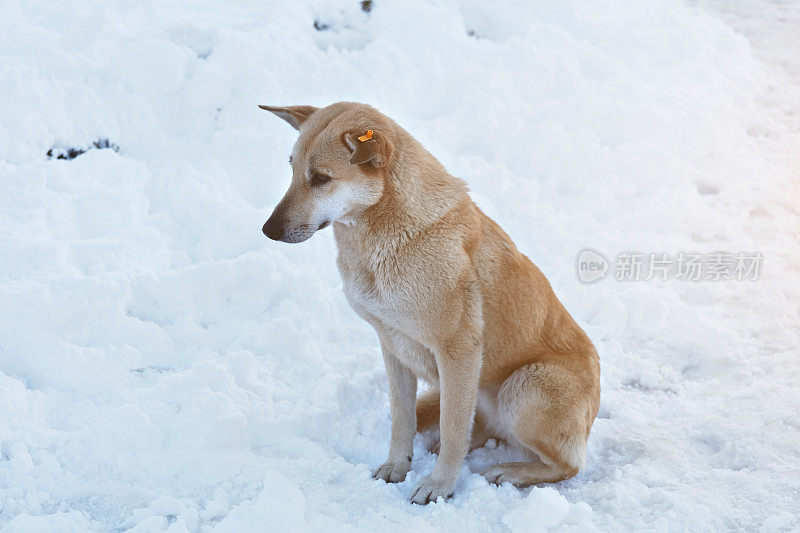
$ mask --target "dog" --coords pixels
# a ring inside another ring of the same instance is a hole
[[[417,431],[440,426],[439,454],[432,473],[420,480],[410,492],[409,500],[420,505],[451,496],[467,453],[493,437],[533,453],[530,461],[495,464],[481,474],[491,483],[522,486],[560,481],[575,476],[585,464],[587,439],[600,402],[600,361],[592,342],[560,303],[542,272],[516,248],[509,236],[471,201],[465,181],[450,175],[439,161],[397,123],[368,105],[341,101],[323,108],[258,106],[277,115],[300,132],[290,158],[292,177],[290,187],[262,228],[268,238],[294,244],[305,241],[320,229],[332,224],[338,251],[337,263],[348,303],[377,333],[388,377],[392,426],[388,460],[373,471],[372,477],[394,483],[403,481],[411,468],[413,439]],[[427,382],[432,388],[417,399],[418,378]]]

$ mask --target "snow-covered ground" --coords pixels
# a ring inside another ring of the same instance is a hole
[[[565,1],[539,2],[373,1],[367,13],[358,1],[259,2],[54,1],[4,0],[0,5],[0,526],[10,531],[256,531],[545,530],[799,530],[800,524],[800,124],[800,6],[797,2]],[[500,443],[471,453],[453,499],[419,508],[405,500],[412,486],[436,460],[418,437],[412,471],[405,482],[394,486],[370,479],[370,469],[385,459],[390,425],[387,384],[375,334],[349,308],[341,292],[330,229],[297,246],[268,241],[259,230],[288,183],[288,157],[296,132],[255,105],[324,104],[337,100],[367,101],[399,121],[470,186],[475,200],[546,273],[563,302],[594,340],[602,357],[603,402],[589,442],[588,467],[575,478],[546,488],[490,487],[476,472],[515,453]],[[764,259],[758,281],[601,281],[586,286],[576,278],[575,257],[587,246],[603,253],[761,252]],[[107,139],[110,145],[66,160],[56,156]]]

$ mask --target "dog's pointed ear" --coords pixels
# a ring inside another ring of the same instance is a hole
[[[299,131],[301,125],[307,120],[309,116],[319,109],[312,106],[294,106],[278,107],[263,105],[259,105],[258,107],[273,113],[287,122]]]
[[[376,168],[385,168],[388,164],[392,156],[394,148],[393,145],[386,135],[380,131],[366,130],[368,131],[354,131],[346,132],[343,136],[344,142],[351,152],[350,163],[360,165],[365,164],[369,164]]]

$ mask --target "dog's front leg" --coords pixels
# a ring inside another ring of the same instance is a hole
[[[416,401],[417,378],[410,369],[401,363],[389,348],[390,344],[381,339],[381,346],[389,383],[391,419],[392,419],[390,448],[387,461],[373,471],[372,477],[394,483],[403,481],[410,469],[413,450],[413,441],[416,430]]]
[[[447,348],[436,354],[436,358],[439,374],[441,420],[440,421],[440,453],[432,473],[418,482],[411,492],[409,498],[413,503],[424,504],[435,501],[440,497],[447,498],[453,493],[457,479],[468,449],[476,401],[481,362],[482,348],[478,342],[466,338],[454,345],[450,342]]]

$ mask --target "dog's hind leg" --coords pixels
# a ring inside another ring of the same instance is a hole
[[[596,414],[599,400],[599,392],[587,394],[586,383],[558,364],[546,363],[529,365],[516,370],[503,384],[498,395],[498,408],[501,419],[509,432],[517,442],[537,455],[541,462],[511,462],[494,465],[482,473],[489,482],[500,484],[507,481],[521,487],[539,483],[557,482],[575,476],[585,463],[586,444],[592,420]]]

